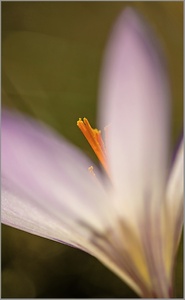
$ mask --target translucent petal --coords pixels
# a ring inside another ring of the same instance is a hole
[[[34,200],[24,193],[17,189],[11,184],[4,179],[2,181],[2,209],[1,213],[2,217],[2,223],[25,231],[36,235],[60,242],[76,247],[80,248],[84,250],[83,241],[81,245],[82,236],[80,236],[81,230],[79,225],[79,233],[77,227],[72,227],[71,232],[69,229],[73,223],[65,222],[66,216],[60,218],[52,213],[50,213],[46,210],[44,206],[36,205],[34,204]],[[84,251],[87,251],[86,247]],[[88,244],[86,240],[86,244]]]
[[[110,229],[106,230],[102,233],[91,226],[86,225],[85,231],[83,226],[68,213],[63,214],[61,213],[60,217],[53,211],[49,212],[46,207],[35,203],[34,199],[31,198],[5,179],[3,177],[2,184],[2,223],[28,232],[37,235],[66,244],[73,247],[76,247],[93,255],[125,281],[135,290],[140,294],[141,292],[137,282],[126,272],[122,265],[122,257],[118,258],[119,251],[116,247],[117,242],[114,241],[114,246],[109,239],[109,235],[107,236],[106,232],[112,232]],[[127,262],[128,268],[129,270],[131,265]],[[114,253],[112,251],[113,247],[115,247]]]
[[[183,216],[184,194],[184,143],[182,139],[177,152],[175,159],[173,163],[172,169],[168,180],[166,193],[165,212],[165,232],[166,248],[166,252],[167,268],[173,268],[173,260],[176,253],[180,238],[182,230],[183,223],[183,219],[184,215]]]
[[[163,198],[166,175],[168,152],[169,126],[169,97],[170,97],[164,61],[160,50],[152,32],[137,14],[131,9],[126,9],[119,18],[113,30],[107,49],[101,79],[100,102],[100,111],[99,120],[101,128],[108,125],[107,132],[107,142],[108,160],[113,182],[118,194],[115,200],[117,204],[119,212],[131,219],[130,213],[133,209],[138,217],[139,210],[143,209],[144,203],[149,198],[153,205],[160,204],[162,198]],[[132,219],[136,219],[133,215]]]
[[[56,134],[44,126],[26,117],[4,110],[2,118],[2,172],[3,176],[2,195],[2,222],[9,225],[25,231],[77,247],[86,251],[92,254],[130,284],[140,294],[140,289],[139,285],[129,274],[130,266],[134,264],[129,262],[126,270],[120,265],[120,261],[117,257],[119,253],[118,249],[114,246],[112,240],[109,240],[109,234],[117,235],[118,226],[116,220],[116,215],[110,204],[112,204],[108,193],[109,189],[98,172],[98,170],[95,171],[98,181],[94,180],[88,172],[88,166],[92,164],[76,149],[63,140],[58,138]],[[119,245],[119,233],[117,239]],[[124,243],[124,239],[120,244]]]
[[[98,230],[104,230],[106,215],[108,210],[104,209],[104,203],[108,197],[101,181],[101,175],[99,184],[92,180],[87,168],[92,164],[78,149],[61,139],[53,132],[41,124],[20,115],[4,111],[2,117],[2,174],[5,179],[31,199],[33,205],[39,205],[49,212],[53,212],[56,217],[57,214],[59,218],[64,215],[70,215],[71,219],[76,220],[82,223],[87,223]],[[98,176],[98,170],[96,172]]]
[[[183,210],[183,205],[184,185],[184,141],[182,140],[179,146],[172,168],[168,181],[166,195],[168,208],[172,211],[172,216],[174,216],[175,223],[177,222],[176,218],[178,214],[182,212]]]

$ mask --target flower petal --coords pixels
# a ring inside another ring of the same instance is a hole
[[[166,195],[167,217],[168,221],[170,218],[170,223],[169,220],[167,226],[168,228],[168,232],[170,232],[170,236],[172,233],[173,239],[172,243],[174,244],[174,254],[176,253],[177,247],[178,246],[183,224],[183,220],[184,186],[184,144],[183,139],[180,144],[177,152],[176,155],[170,175],[167,186]],[[171,226],[171,230],[169,231],[169,226]]]
[[[183,207],[183,203],[184,187],[183,183],[184,181],[183,169],[184,163],[184,145],[183,138],[178,148],[174,162],[172,168],[168,182],[167,187],[167,195],[166,195],[169,207],[174,213],[174,209],[177,211],[181,211]]]
[[[113,222],[116,230],[116,223],[114,223],[114,212],[109,206],[109,198],[101,185],[101,181],[97,184],[87,172],[87,167],[90,163],[82,154],[62,140],[58,140],[57,136],[45,127],[40,125],[34,121],[17,114],[4,111],[2,119],[2,171],[3,175],[2,184],[2,221],[3,223],[34,234],[51,239],[77,247],[93,255],[106,265],[126,281],[140,294],[140,289],[137,283],[132,278],[122,267],[112,251],[112,245],[107,244],[107,240],[110,234],[114,233]],[[105,243],[107,246],[105,250],[101,245]]]
[[[23,116],[4,111],[2,117],[2,174],[10,187],[12,186],[23,193],[26,197],[21,197],[22,201],[27,201],[27,197],[31,201],[31,205],[38,206],[48,213],[54,214],[56,218],[61,219],[66,218],[68,222],[85,224],[99,231],[105,230],[108,211],[104,206],[105,202],[108,197],[100,180],[98,185],[88,173],[88,168],[92,163],[77,149],[63,140],[45,126]],[[98,170],[96,172],[98,176]]]
[[[3,178],[2,183],[2,213],[1,211],[2,219],[2,223],[3,223],[16,228],[43,237],[57,241],[67,244],[71,246],[75,246],[84,250],[87,251],[80,243],[80,238],[77,233],[73,230],[69,231],[66,226],[65,222],[59,221],[53,213],[48,213],[45,208],[38,205],[34,205],[34,200],[30,198],[12,185]]]
[[[2,221],[3,223],[25,231],[77,247],[93,255],[106,265],[131,286],[140,294],[142,293],[140,285],[141,275],[137,275],[137,281],[130,273],[134,274],[133,262],[123,262],[118,251],[124,252],[121,249],[117,250],[117,245],[126,244],[127,238],[121,236],[121,242],[117,234],[118,226],[115,213],[110,205],[111,203],[100,174],[96,171],[96,175],[99,179],[98,184],[88,173],[87,167],[92,164],[80,152],[48,129],[44,126],[30,119],[17,114],[4,111],[2,117],[2,173],[3,177],[2,184]],[[114,234],[117,237],[112,241]],[[135,238],[128,237],[133,241]]]
[[[30,198],[22,192],[13,186],[13,184],[9,182],[4,178],[2,180],[2,223],[25,231],[30,233],[75,247],[87,252],[98,259],[124,280],[136,291],[140,294],[141,293],[140,288],[133,278],[127,274],[122,267],[123,261],[117,258],[117,253],[112,252],[113,245],[106,243],[109,238],[106,234],[106,230],[101,236],[101,232],[91,231],[91,227],[87,226],[86,230],[89,231],[89,236],[85,235],[79,223],[77,222],[72,222],[69,215],[62,213],[60,219],[58,217],[53,211],[48,212],[46,207],[35,203],[34,199]],[[114,246],[116,247],[116,242],[114,242]],[[105,244],[106,248],[101,246]],[[98,239],[99,243],[96,243]]]
[[[101,128],[106,125],[110,125],[107,130],[107,142],[108,160],[113,182],[118,192],[117,203],[119,212],[130,218],[130,209],[134,209],[138,216],[138,208],[142,209],[142,205],[143,201],[148,195],[153,204],[160,203],[163,194],[166,177],[166,170],[168,151],[169,127],[169,91],[163,58],[153,34],[142,20],[131,8],[125,10],[118,20],[116,24],[109,42],[105,58],[100,95],[101,102],[99,120],[100,118]]]

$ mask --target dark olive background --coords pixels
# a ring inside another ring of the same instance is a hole
[[[94,127],[96,122],[96,109],[100,68],[105,46],[112,26],[116,18],[124,7],[129,5],[137,8],[145,17],[154,29],[163,46],[168,61],[173,100],[172,107],[172,147],[176,143],[182,129],[183,89],[183,2],[178,2],[19,2],[2,2],[2,105],[18,109],[44,121],[85,151],[95,161],[94,155],[76,126],[76,120],[80,117],[87,116]],[[94,258],[87,254],[80,251],[6,226],[2,226],[2,298],[30,298],[114,298],[118,297],[127,298],[134,298],[138,296],[131,290],[116,276]],[[182,297],[182,269],[182,241],[176,265],[176,278],[175,289],[176,297]]]

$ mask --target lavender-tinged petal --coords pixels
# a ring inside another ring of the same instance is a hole
[[[130,212],[134,210],[137,217],[139,214],[139,209],[142,209],[147,193],[155,208],[160,203],[163,197],[166,175],[169,140],[169,100],[170,95],[164,62],[159,48],[153,34],[139,16],[131,9],[126,9],[118,20],[113,31],[106,53],[104,65],[101,80],[100,101],[100,114],[99,116],[101,127],[108,125],[107,142],[108,161],[113,182],[118,192],[118,196],[115,200],[119,210],[124,216],[128,216],[129,220],[138,220],[134,216],[130,219]]]
[[[183,138],[182,140],[177,151],[169,178],[167,186],[167,198],[168,204],[171,210],[174,211],[174,209],[178,211],[180,205],[180,210],[182,209],[183,201],[184,187],[183,183],[184,179],[183,173],[184,159],[184,145]]]
[[[2,204],[1,209],[2,223],[25,231],[30,233],[66,244],[87,251],[88,241],[86,241],[85,246],[83,245],[82,238],[80,235],[81,232],[80,225],[78,229],[78,224],[70,231],[65,221],[61,216],[60,220],[54,215],[52,213],[48,213],[46,209],[38,205],[34,205],[34,201],[26,195],[19,190],[16,189],[11,183],[4,179],[2,179]]]
[[[70,217],[71,221],[77,221],[92,227],[103,232],[106,224],[108,210],[105,209],[105,202],[108,197],[102,184],[99,181],[99,185],[93,180],[88,172],[88,167],[93,163],[84,157],[82,153],[63,139],[61,139],[53,132],[43,125],[21,115],[5,111],[2,113],[2,174],[7,181],[12,183],[17,189],[22,191],[26,196],[32,199],[32,205],[39,205],[49,213],[52,213],[59,218],[64,214]],[[106,206],[108,209],[108,201]]]
[[[2,172],[3,176],[2,207],[2,222],[6,224],[41,236],[59,241],[82,249],[92,254],[122,278],[139,293],[141,293],[139,283],[133,279],[129,272],[132,262],[127,263],[127,271],[120,265],[120,261],[117,258],[118,252],[112,253],[112,245],[107,245],[107,250],[101,248],[101,244],[106,243],[107,239],[118,230],[116,216],[114,211],[110,206],[111,203],[108,194],[105,190],[105,183],[96,169],[96,175],[99,183],[88,173],[88,166],[92,164],[78,151],[44,126],[30,119],[17,114],[4,111],[2,118]],[[126,244],[127,241],[122,238],[122,243]],[[100,243],[97,243],[97,238]]]
[[[96,244],[96,238],[99,236],[98,240],[103,242],[104,244],[109,236],[106,235],[106,230],[101,236],[101,232],[97,232],[96,229],[87,226],[85,230],[78,221],[74,221],[73,217],[61,211],[60,217],[52,211],[48,212],[46,207],[38,203],[16,187],[9,181],[4,178],[2,180],[2,223],[6,224],[33,234],[66,244],[73,247],[76,247],[93,255],[125,281],[139,294],[141,294],[140,288],[137,282],[132,277],[127,274],[117,258],[117,253],[109,253],[109,249],[111,250],[112,245],[107,245],[106,249],[102,249],[101,244]]]
[[[171,236],[172,234],[172,241],[174,254],[175,254],[178,246],[183,224],[183,220],[184,186],[184,143],[183,138],[176,154],[176,155],[172,168],[167,185],[166,196],[167,223],[166,225],[168,232],[169,230],[169,226],[171,227],[170,234]],[[170,222],[168,221],[170,218]]]
[[[46,207],[34,203],[34,199],[29,198],[29,196],[19,190],[11,183],[4,178],[2,180],[2,207],[1,205],[2,213],[1,212],[2,219],[2,223],[33,234],[59,242],[66,244],[70,246],[78,248],[91,254],[98,258],[106,265],[121,276],[124,277],[124,272],[111,262],[109,257],[106,256],[106,254],[101,252],[95,245],[93,239],[94,231],[91,232],[91,228],[89,227],[86,228],[86,233],[89,232],[88,235],[84,235],[83,229],[78,222],[74,222],[70,220],[71,215],[61,214],[60,218],[56,215],[47,211]],[[132,283],[132,279],[128,279],[129,283],[130,281],[136,290],[137,285],[134,283]]]

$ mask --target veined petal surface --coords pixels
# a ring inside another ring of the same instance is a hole
[[[182,224],[182,220],[183,214],[179,219],[178,215],[182,213],[183,213],[183,205],[184,185],[184,172],[183,174],[184,168],[184,140],[182,139],[177,151],[170,174],[167,185],[166,195],[166,199],[167,203],[166,204],[171,212],[171,216],[175,219],[171,222],[176,223],[178,219]]]
[[[167,268],[172,272],[173,270],[174,264],[173,264],[176,253],[178,247],[181,234],[182,230],[184,213],[183,207],[184,201],[184,140],[182,139],[177,151],[168,180],[167,185],[166,193],[165,212],[164,211],[165,219],[165,247],[166,251],[165,255]]]
[[[164,57],[152,31],[137,13],[129,8],[122,13],[114,27],[106,52],[100,86],[100,110],[99,117],[100,129],[108,125],[106,142],[107,156],[113,186],[112,195],[112,201],[124,225],[122,231],[126,232],[126,226],[135,233],[138,244],[141,248],[141,265],[136,257],[136,250],[129,251],[130,259],[135,262],[135,267],[138,271],[147,266],[145,288],[147,283],[152,297],[169,297],[171,289],[171,278],[165,269],[163,231],[163,207],[165,200],[165,194],[168,168],[170,117],[170,92]]]
[[[85,223],[97,230],[104,231],[106,224],[108,208],[109,201],[105,202],[108,197],[103,185],[103,181],[98,184],[93,180],[88,172],[88,167],[93,164],[78,150],[64,140],[58,138],[57,134],[48,129],[47,127],[32,120],[15,113],[4,111],[2,115],[2,175],[8,183],[9,188],[14,187],[24,195],[30,199],[33,206],[39,206],[49,213],[53,213],[59,219],[65,218],[70,222]],[[21,197],[26,204],[27,200]]]
[[[88,172],[88,168],[92,163],[75,148],[54,133],[45,126],[27,117],[24,117],[17,113],[13,113],[8,111],[3,111],[2,118],[2,219],[3,223],[25,231],[77,247],[93,255],[110,268],[131,286],[141,295],[143,286],[142,277],[138,271],[134,269],[134,265],[132,261],[127,261],[128,257],[127,253],[125,262],[122,257],[122,252],[128,239],[128,234],[132,245],[137,247],[137,241],[132,233],[126,233],[119,236],[119,227],[116,212],[112,209],[109,192],[107,185],[96,169],[96,175],[99,181],[94,180]],[[138,249],[138,256],[140,256],[140,249]]]
[[[2,223],[6,224],[13,227],[20,229],[33,234],[70,245],[71,246],[77,247],[88,252],[88,250],[83,247],[84,243],[83,238],[83,234],[81,237],[81,228],[76,226],[74,228],[73,224],[65,221],[66,216],[59,218],[54,214],[52,212],[48,212],[46,208],[39,205],[34,205],[34,200],[20,190],[16,188],[9,182],[7,182],[3,177],[2,182],[2,209],[1,213],[2,219]],[[86,240],[86,245],[88,244],[88,240]]]
[[[114,27],[106,53],[101,77],[100,92],[100,112],[99,116],[100,128],[109,125],[107,131],[107,143],[108,161],[113,183],[118,194],[115,199],[119,212],[130,219],[130,212],[134,211],[137,216],[140,210],[144,208],[147,200],[153,206],[159,206],[164,193],[164,188],[166,179],[169,139],[169,105],[170,96],[165,67],[161,52],[155,39],[152,32],[148,29],[146,24],[142,20],[133,10],[128,8],[122,13]]]

